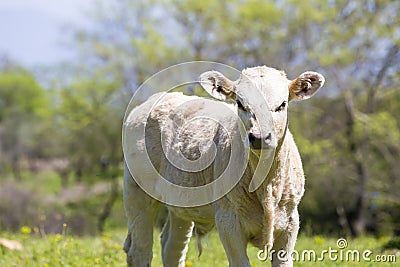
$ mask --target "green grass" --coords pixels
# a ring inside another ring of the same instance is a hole
[[[126,266],[125,261],[125,255],[122,250],[122,246],[125,236],[125,231],[120,230],[106,233],[98,237],[77,237],[58,235],[50,235],[46,237],[41,237],[36,234],[32,235],[27,233],[12,234],[6,232],[0,233],[0,237],[16,240],[22,243],[24,247],[24,251],[11,251],[0,248],[0,266],[27,266]],[[205,238],[203,244],[204,247],[202,257],[197,257],[198,252],[196,246],[196,242],[191,242],[188,253],[186,266],[193,267],[227,266],[227,262],[225,254],[216,232],[212,232],[209,236]],[[388,253],[395,254],[400,252],[396,251],[385,252],[381,250],[382,245],[389,240],[386,238],[377,239],[369,237],[364,237],[358,239],[348,240],[348,247],[342,251],[353,250],[371,250],[372,253],[370,257],[374,259],[375,255]],[[334,238],[327,238],[319,236],[311,237],[300,236],[295,248],[300,252],[307,249],[314,249],[319,257],[322,250],[331,248],[338,249]],[[327,254],[325,261],[319,262],[296,262],[294,266],[376,266],[380,267],[389,266],[398,266],[399,255],[397,255],[397,263],[355,262],[329,261]],[[267,266],[271,265],[267,262],[262,262],[257,259],[257,249],[249,246],[248,251],[252,266],[256,267]],[[153,266],[162,266],[161,262],[160,247],[158,239],[159,233],[156,233],[154,238],[155,242],[154,251]]]

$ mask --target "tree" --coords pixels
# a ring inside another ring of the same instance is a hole
[[[121,151],[121,137],[122,121],[124,106],[121,106],[116,93],[117,84],[108,81],[102,77],[94,77],[89,80],[76,81],[69,86],[59,90],[60,100],[60,104],[57,110],[57,117],[59,134],[62,138],[63,142],[63,157],[67,158],[70,162],[70,169],[74,170],[78,182],[84,181],[88,183],[94,183],[103,180],[109,181],[111,185],[110,198],[106,201],[102,211],[99,215],[98,230],[103,231],[105,221],[109,215],[113,204],[117,198],[118,192],[118,178],[121,173],[122,152]]]
[[[371,150],[369,125],[361,135],[357,130],[357,122],[360,118],[358,114],[363,113],[368,117],[377,112],[375,107],[377,101],[376,96],[378,91],[388,87],[391,77],[390,72],[400,69],[399,46],[398,48],[399,39],[391,28],[396,26],[399,21],[395,13],[400,10],[400,3],[389,1],[368,1],[367,5],[360,2],[338,4],[343,7],[337,17],[337,24],[331,26],[332,40],[336,37],[342,37],[343,43],[349,44],[337,51],[342,60],[330,67],[337,77],[336,82],[343,92],[347,121],[345,129],[348,141],[347,147],[349,154],[349,159],[354,165],[354,169],[358,181],[355,193],[354,217],[351,223],[353,234],[360,235],[365,232],[372,215],[369,208],[372,195],[370,191],[375,191],[370,179],[372,173],[371,168],[375,159]],[[345,28],[352,29],[353,34],[342,36],[339,31],[345,32]],[[327,43],[327,48],[334,49],[335,45]],[[365,97],[363,101],[354,101],[355,96],[359,99]]]
[[[92,137],[90,132],[103,133],[98,129],[117,126],[96,121],[97,106],[100,106],[101,120],[110,117],[102,108],[109,110],[112,106],[93,100],[100,96],[114,97],[121,106],[125,106],[131,93],[150,75],[175,63],[191,60],[214,60],[240,68],[263,64],[287,70],[288,77],[293,77],[306,69],[313,69],[326,75],[327,81],[325,87],[318,96],[299,107],[293,103],[291,126],[304,158],[308,190],[302,209],[304,221],[317,231],[333,232],[338,231],[359,235],[369,229],[376,232],[380,224],[376,218],[378,213],[390,217],[386,211],[394,205],[398,205],[399,195],[390,192],[389,185],[397,186],[394,177],[399,176],[397,136],[399,121],[393,114],[400,112],[395,100],[399,99],[395,86],[400,68],[399,37],[398,33],[400,2],[387,0],[349,1],[337,0],[330,1],[312,0],[303,1],[283,0],[271,2],[254,0],[248,1],[186,1],[176,0],[162,1],[154,0],[149,2],[124,0],[118,2],[99,5],[94,18],[97,27],[93,30],[75,31],[77,44],[83,51],[85,73],[81,76],[83,81],[65,87],[62,92],[64,121],[69,137],[76,140],[69,146],[76,158],[77,169],[81,169],[80,164],[92,172],[102,152],[95,144],[115,144],[106,140],[119,136],[114,130],[102,137]],[[68,122],[66,118],[69,111],[76,122]],[[83,156],[93,149],[92,156]],[[85,139],[85,149],[79,141]],[[386,200],[393,204],[385,205]]]
[[[46,139],[42,137],[42,133],[48,128],[51,115],[51,108],[49,98],[45,90],[38,84],[33,76],[27,71],[19,67],[12,64],[5,64],[0,70],[0,146],[3,157],[0,158],[0,163],[1,169],[10,167],[15,179],[21,180],[20,166],[22,158],[29,159],[46,156]]]

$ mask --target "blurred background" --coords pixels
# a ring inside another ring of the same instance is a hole
[[[126,227],[122,201],[122,168],[121,127],[125,109],[132,95],[141,83],[151,75],[173,64],[195,60],[208,60],[224,63],[239,69],[251,66],[266,65],[285,70],[291,80],[307,69],[319,71],[326,77],[326,84],[312,100],[290,104],[290,126],[302,156],[306,175],[306,192],[300,207],[301,231],[306,234],[359,236],[364,234],[381,235],[400,235],[400,1],[388,0],[343,1],[339,0],[216,1],[210,0],[121,0],[117,1],[93,0],[82,1],[18,0],[10,1],[0,0],[0,231],[19,231],[23,226],[43,234],[63,232],[63,223],[73,235],[97,234],[109,229]]]

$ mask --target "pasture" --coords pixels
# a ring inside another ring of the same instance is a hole
[[[125,254],[122,249],[125,234],[125,230],[114,230],[95,237],[76,237],[58,234],[42,237],[37,234],[22,233],[13,234],[6,232],[1,233],[0,237],[19,241],[25,248],[21,251],[11,251],[0,247],[0,266],[5,267],[17,266],[21,267],[48,266],[125,266]],[[369,262],[362,261],[360,262],[354,261],[346,262],[329,260],[327,253],[324,261],[313,261],[295,262],[293,266],[370,266],[376,267],[399,266],[399,251],[382,251],[382,246],[390,239],[386,237],[377,239],[372,237],[363,237],[358,239],[349,239],[347,248],[342,251],[355,250],[361,251],[371,250],[370,258],[374,260],[376,255],[396,254],[397,262],[387,263],[373,261]],[[226,257],[216,232],[214,231],[203,240],[203,253],[199,259],[196,244],[193,239],[190,243],[186,267],[194,267],[227,266]],[[301,234],[296,245],[296,250],[300,253],[305,250],[315,250],[318,258],[324,249],[328,250],[330,248],[338,250],[336,239],[319,236],[310,237]],[[154,234],[155,250],[154,248],[153,266],[158,267],[162,266],[159,241],[159,231]],[[257,259],[257,249],[249,246],[248,251],[252,266],[257,267],[270,266],[270,262],[262,262]]]

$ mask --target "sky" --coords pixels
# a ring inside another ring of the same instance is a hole
[[[73,59],[74,53],[68,45],[69,38],[65,33],[65,29],[66,25],[84,25],[88,23],[87,12],[94,3],[95,0],[0,0],[0,57],[5,55],[13,60],[27,67],[44,66],[58,63],[64,60]]]

